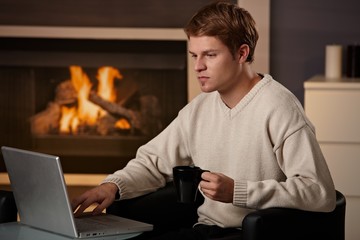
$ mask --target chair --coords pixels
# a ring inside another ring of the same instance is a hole
[[[335,211],[328,213],[311,212],[293,209],[281,208],[273,208],[258,210],[249,214],[244,218],[242,227],[243,236],[242,240],[284,239],[288,240],[299,239],[304,239],[308,240],[315,239],[322,239],[345,240],[345,215],[346,201],[344,195],[340,192],[336,190],[336,197],[337,199]],[[107,210],[108,213],[150,223],[154,225],[154,232],[157,233],[167,230],[172,230],[184,227],[190,227],[196,222],[197,218],[196,209],[204,199],[200,199],[194,204],[182,204],[177,202],[176,197],[176,193],[172,183],[168,183],[165,187],[153,193],[132,199],[117,201],[112,204]]]
[[[336,207],[334,211],[328,213],[312,212],[293,209],[279,208],[273,208],[258,210],[247,215],[243,222],[243,231],[244,239],[252,240],[271,239],[322,239],[345,240],[345,222],[346,200],[342,192],[336,191]],[[284,234],[282,233],[291,233],[291,235]]]
[[[17,209],[14,197],[12,191],[0,190],[0,223],[4,223],[8,222],[17,221]]]

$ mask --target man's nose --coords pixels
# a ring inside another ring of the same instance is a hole
[[[195,71],[199,72],[207,68],[206,67],[206,66],[202,60],[203,59],[198,58],[200,59],[196,59],[194,63],[194,67]]]

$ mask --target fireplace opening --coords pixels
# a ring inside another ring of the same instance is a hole
[[[0,60],[0,144],[7,145],[61,156],[64,173],[108,173],[125,166],[128,161],[135,156],[136,150],[166,127],[176,116],[178,112],[187,102],[186,41],[109,40],[66,39],[2,38],[0,42],[0,52],[3,57]],[[82,112],[85,117],[74,116],[74,112]],[[0,171],[6,171],[2,160]],[[90,105],[90,110],[83,110]],[[89,116],[96,117],[92,121]]]

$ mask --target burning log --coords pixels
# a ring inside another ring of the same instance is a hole
[[[89,100],[102,108],[112,115],[117,116],[123,117],[129,120],[130,123],[132,128],[139,128],[140,124],[137,120],[136,113],[133,111],[125,108],[115,103],[107,101],[103,99],[94,92],[89,93]]]
[[[161,130],[162,126],[160,119],[161,112],[159,104],[157,98],[153,96],[143,96],[139,98],[140,106],[140,110],[136,110],[128,109],[116,103],[110,102],[103,99],[95,93],[91,92],[89,96],[89,100],[98,105],[108,112],[111,115],[116,118],[123,117],[127,119],[130,123],[131,127],[131,131],[133,134],[134,129],[138,129],[145,135],[149,136],[153,136],[157,134]],[[110,120],[111,124],[113,124]]]
[[[94,92],[91,92],[89,95],[89,100],[102,108],[108,112],[113,115],[117,115],[122,116],[126,118],[131,120],[132,118],[132,111],[125,108],[115,103],[111,102],[105,100],[99,96]]]
[[[30,121],[31,125],[31,129],[32,133],[39,135],[43,135],[48,134],[52,132],[55,132],[59,127],[59,120],[61,115],[60,106],[58,103],[54,102],[50,102],[45,110],[31,117]]]
[[[55,102],[56,102],[62,105],[65,104],[74,104],[77,102],[78,96],[77,98],[77,93],[71,81],[69,80],[68,80],[60,83],[56,88]]]
[[[119,119],[109,114],[105,115],[106,116],[101,117],[97,123],[97,133],[101,135],[102,136],[111,136],[116,135],[119,133],[119,129],[116,128],[116,123],[118,120]],[[123,130],[124,135],[126,131],[127,130]],[[131,133],[131,129],[127,131]]]

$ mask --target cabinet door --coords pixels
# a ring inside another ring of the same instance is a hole
[[[359,185],[360,181],[360,176],[359,172],[360,168],[360,144],[353,144],[331,143],[320,143],[321,148],[328,165],[334,181],[336,189],[340,190],[344,194],[350,196],[355,196],[360,197],[360,189]]]
[[[316,134],[319,141],[330,142],[355,142],[360,143],[360,90],[342,89],[337,90],[333,89],[310,89],[305,91],[305,99],[304,106],[306,113],[310,120],[315,126],[316,130]]]

